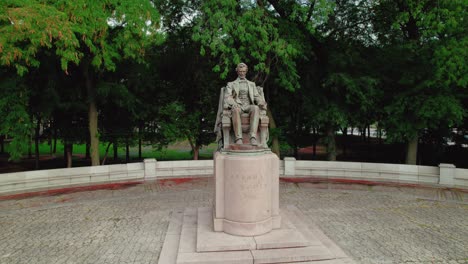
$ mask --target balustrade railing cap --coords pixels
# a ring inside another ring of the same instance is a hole
[[[440,166],[438,167],[445,168],[455,168],[457,167],[453,164],[442,163],[438,165]]]

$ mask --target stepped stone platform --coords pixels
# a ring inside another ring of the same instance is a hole
[[[338,264],[350,264],[354,262],[331,240],[317,227],[306,222],[303,214],[295,206],[288,206],[280,211],[282,220],[281,227],[263,235],[255,236],[235,236],[222,232],[214,232],[212,209],[207,207],[199,208],[188,208],[183,211],[173,211],[158,264],[245,264],[293,263]]]

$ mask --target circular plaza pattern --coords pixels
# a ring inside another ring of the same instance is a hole
[[[0,263],[157,263],[172,211],[179,210],[189,207],[208,207],[212,205],[215,184],[210,177],[190,180],[154,181],[125,187],[13,199],[0,201]],[[280,206],[295,205],[307,218],[310,223],[316,225],[358,263],[468,263],[468,193],[458,190],[406,187],[371,186],[354,184],[322,183],[302,183],[280,182]]]

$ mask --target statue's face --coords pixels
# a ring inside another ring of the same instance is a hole
[[[243,68],[238,68],[237,71],[238,76],[240,79],[244,79],[246,77],[247,69],[246,67],[241,67]]]

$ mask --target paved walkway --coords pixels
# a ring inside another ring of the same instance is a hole
[[[150,182],[116,190],[97,190],[13,200],[0,201],[0,263],[156,263],[162,247],[171,210],[189,207],[211,206],[213,193],[213,180],[204,178],[186,182]],[[309,219],[311,223],[315,223],[349,255],[358,263],[468,263],[468,193],[433,189],[334,184],[290,183],[282,182],[280,188],[280,205],[296,205]]]

